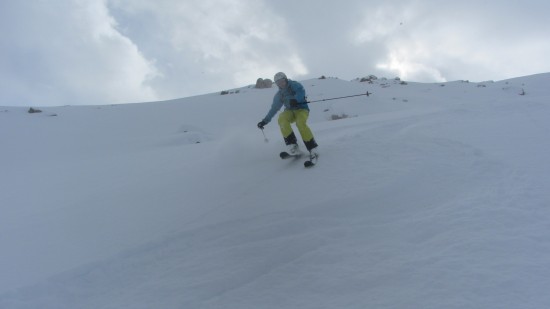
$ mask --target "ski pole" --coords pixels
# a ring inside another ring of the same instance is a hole
[[[263,128],[261,128],[262,133],[264,137],[264,140],[267,144],[269,142],[268,138],[266,136]]]
[[[367,93],[354,95],[346,96],[332,98],[324,99],[309,101],[305,102],[309,104],[310,103],[326,101],[340,99],[354,97],[361,96],[365,95],[368,96],[373,93],[369,93],[368,91],[366,92]]]

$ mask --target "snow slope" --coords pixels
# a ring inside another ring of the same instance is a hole
[[[378,80],[373,83],[330,79],[302,81],[311,100],[373,92],[371,96],[311,103],[310,124],[320,146],[320,162],[314,169],[303,169],[301,161],[281,161],[277,153],[284,147],[275,121],[266,127],[267,143],[255,125],[268,110],[275,89],[262,90],[245,87],[226,95],[212,94],[164,102],[125,105],[45,108],[41,114],[28,114],[24,108],[0,107],[0,189],[0,308],[439,308],[550,308],[550,143],[547,135],[550,130],[550,73],[503,81],[478,83],[459,81],[440,84],[403,83],[393,80]]]

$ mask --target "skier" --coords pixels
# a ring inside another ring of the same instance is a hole
[[[273,102],[270,109],[264,119],[257,124],[258,128],[262,129],[271,121],[274,116],[281,108],[284,104],[285,110],[278,116],[278,121],[283,138],[288,148],[288,154],[293,155],[299,155],[301,152],[297,144],[297,139],[290,124],[295,122],[304,143],[312,158],[317,156],[316,150],[317,144],[311,131],[307,124],[307,120],[309,115],[309,108],[307,104],[305,91],[303,86],[299,82],[288,79],[284,72],[280,72],[274,75],[274,81],[279,88],[278,92],[274,95]]]

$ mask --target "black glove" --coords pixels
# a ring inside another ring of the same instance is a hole
[[[260,121],[257,125],[258,128],[263,130],[265,125],[267,125],[267,124],[266,122],[262,120],[263,121]]]
[[[296,99],[290,99],[290,100],[289,102],[291,107],[295,107],[294,108],[298,106],[298,103]]]

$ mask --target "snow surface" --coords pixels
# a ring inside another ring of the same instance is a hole
[[[372,83],[327,78],[302,81],[311,100],[373,92],[371,96],[311,103],[310,125],[319,144],[319,165],[305,170],[301,160],[280,160],[277,155],[284,146],[275,120],[265,130],[269,143],[255,125],[267,112],[275,89],[240,88],[224,96],[218,93],[163,102],[124,105],[44,108],[41,114],[28,114],[26,108],[0,107],[0,308],[238,308],[550,308],[550,107],[550,73],[502,81],[477,83],[462,81],[432,84],[379,80]]]

